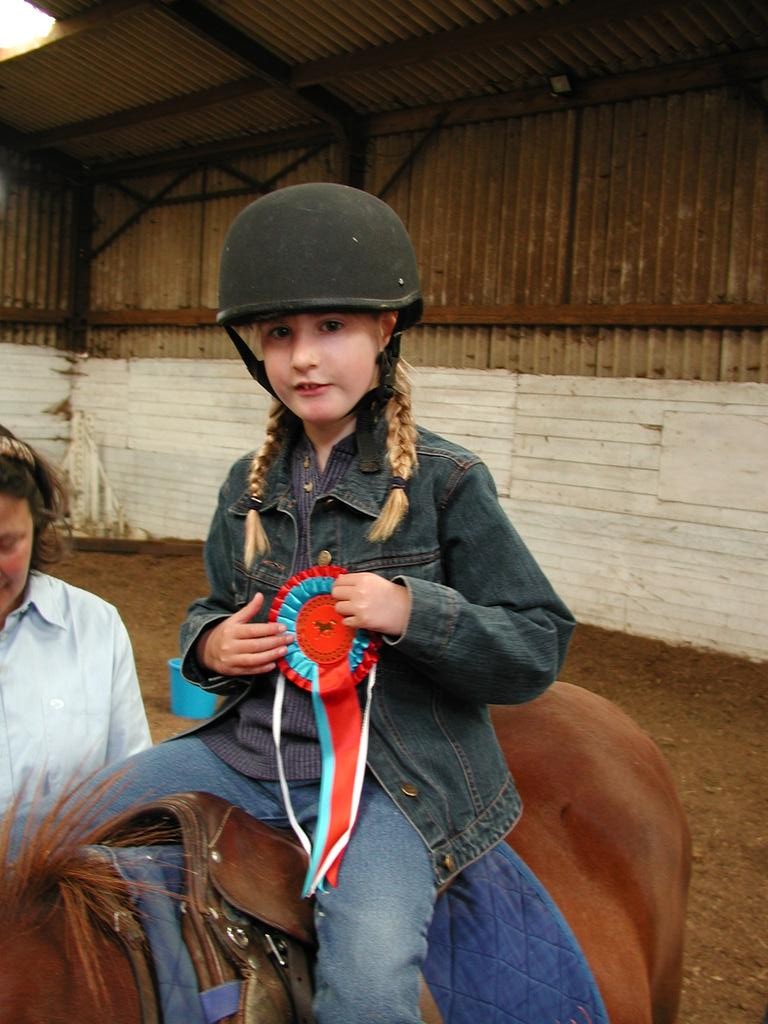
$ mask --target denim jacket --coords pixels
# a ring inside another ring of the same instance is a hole
[[[410,618],[403,636],[382,643],[373,697],[367,766],[418,831],[431,852],[437,883],[442,884],[502,838],[518,819],[522,805],[491,724],[488,704],[518,704],[538,696],[557,678],[575,622],[501,509],[490,472],[474,454],[425,430],[418,431],[418,469],[408,484],[410,511],[393,536],[384,543],[371,543],[365,536],[388,496],[389,471],[361,472],[357,460],[333,491],[314,502],[308,533],[311,564],[335,564],[354,572],[373,572],[407,586],[413,601]],[[266,595],[260,617],[265,619],[273,597],[293,572],[297,531],[288,451],[283,451],[268,473],[260,513],[271,549],[248,569],[243,563],[244,519],[251,505],[246,486],[251,454],[236,462],[222,487],[204,552],[212,594],[192,605],[181,631],[184,676],[213,691],[232,695],[219,714],[227,714],[249,689],[250,678],[203,679],[192,652],[200,633],[248,602],[257,590]],[[385,424],[379,422],[375,434],[384,467]]]

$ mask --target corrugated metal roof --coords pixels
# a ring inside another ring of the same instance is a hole
[[[221,14],[272,49],[292,64],[299,64],[333,54],[352,53],[382,44],[423,36],[541,8],[557,6],[553,3],[498,3],[493,0],[483,3],[439,1],[372,3],[367,0],[330,0],[317,4],[300,0],[289,0],[279,5],[264,1],[244,4],[238,0],[225,0],[217,6]]]
[[[768,75],[768,0],[647,0],[642,6],[623,0],[562,0],[328,0],[169,0],[161,5],[138,0],[51,0],[37,4],[58,18],[59,39],[11,58],[0,50],[0,144],[30,152],[53,149],[91,167],[250,137],[263,141],[274,132],[329,125],[335,133],[358,118],[509,95],[535,102],[548,93],[547,75],[564,70],[573,78],[575,94],[614,77],[648,69],[678,68],[688,62],[756,52],[748,77],[752,80]],[[730,63],[728,73],[740,80],[741,72]]]
[[[247,64],[219,51],[186,28],[176,25],[159,11],[147,10],[126,15],[97,33],[98,39],[86,32],[0,65],[2,120],[23,132],[34,132],[124,110],[217,85],[250,74]]]

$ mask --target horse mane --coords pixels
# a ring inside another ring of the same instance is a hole
[[[66,792],[46,811],[39,813],[40,800],[37,793],[28,808],[24,804],[24,793],[17,796],[0,822],[0,934],[11,935],[44,925],[55,912],[63,913],[68,947],[73,950],[84,978],[95,996],[102,1000],[106,990],[98,958],[92,954],[99,941],[116,933],[116,912],[133,913],[132,889],[105,857],[100,856],[88,845],[104,841],[105,826],[97,824],[108,797],[114,795],[119,776],[112,776],[93,788],[84,783]],[[137,828],[134,834],[120,836],[119,845],[145,846],[158,838],[157,830]]]

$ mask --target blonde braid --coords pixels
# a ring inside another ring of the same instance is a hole
[[[286,434],[285,406],[276,399],[270,407],[265,440],[251,462],[248,480],[248,488],[251,498],[258,501],[261,497],[267,473],[283,442]],[[250,568],[256,557],[265,554],[269,549],[269,542],[263,527],[259,513],[256,508],[251,508],[246,515],[244,557],[246,568]]]
[[[394,394],[387,404],[385,414],[388,423],[387,450],[389,465],[393,476],[405,481],[410,480],[418,465],[416,446],[417,431],[412,409],[411,384],[407,366],[402,359],[397,362],[395,375]],[[383,542],[391,537],[409,510],[409,502],[404,487],[392,487],[380,514],[369,531],[368,539],[373,542]]]

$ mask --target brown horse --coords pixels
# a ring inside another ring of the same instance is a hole
[[[690,836],[669,769],[654,742],[615,705],[583,689],[559,682],[540,698],[526,705],[494,709],[494,724],[525,802],[525,814],[507,840],[549,890],[583,949],[601,993],[611,1024],[674,1024],[681,988],[684,919],[690,868]],[[127,918],[120,911],[127,898],[115,875],[79,845],[84,829],[70,818],[43,825],[13,866],[6,863],[10,825],[6,819],[0,835],[0,1024],[54,1024],[62,1022],[138,1024],[142,1019],[133,966],[114,924]]]

